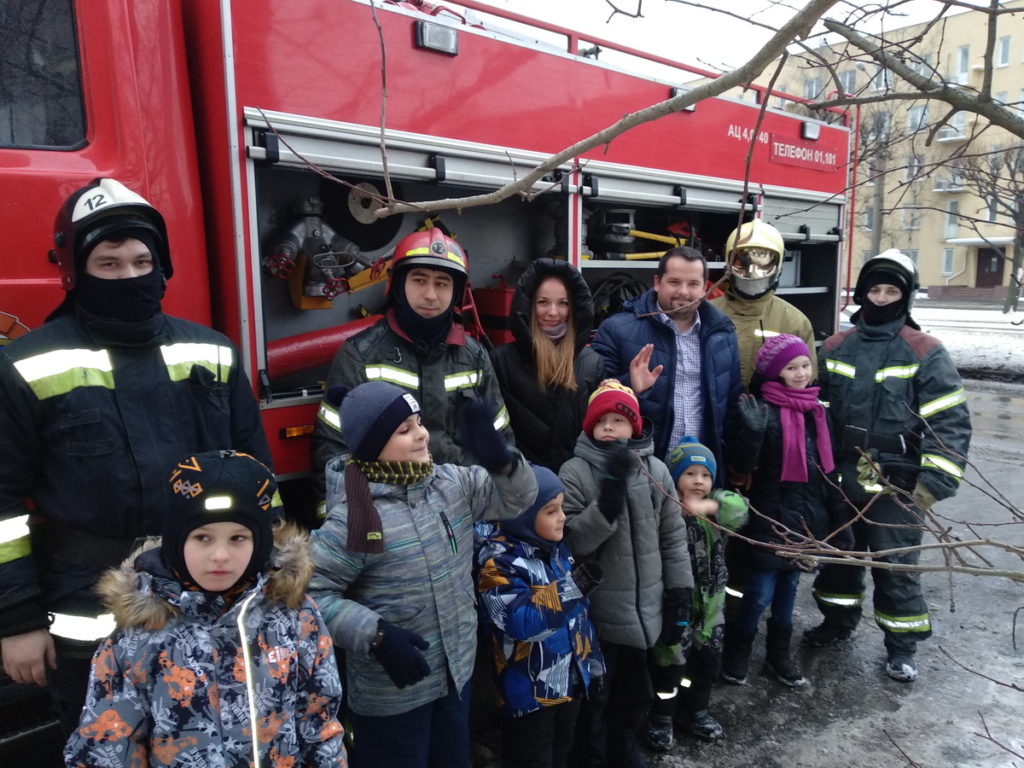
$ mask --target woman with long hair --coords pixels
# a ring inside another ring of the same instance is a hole
[[[511,328],[515,341],[497,348],[493,354],[493,363],[518,446],[529,461],[556,470],[570,457],[581,428],[589,397],[603,378],[602,358],[587,346],[593,320],[593,303],[590,290],[578,271],[565,261],[541,257],[534,261],[519,278],[510,313]]]

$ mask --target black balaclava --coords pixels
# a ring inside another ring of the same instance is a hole
[[[405,280],[410,269],[420,265],[411,265],[399,270],[392,278],[390,297],[395,309],[395,317],[399,326],[413,341],[418,351],[428,352],[446,339],[452,324],[455,305],[461,298],[465,284],[465,276],[457,272],[439,269],[453,278],[453,298],[448,308],[436,317],[426,318],[420,315],[409,305],[405,291]],[[436,269],[432,265],[427,269]]]
[[[901,316],[908,314],[909,298],[909,286],[904,276],[897,271],[885,269],[874,269],[865,278],[863,282],[863,298],[861,303],[860,318],[866,325],[874,326],[883,325],[895,320]],[[880,284],[887,284],[899,287],[902,292],[901,300],[882,306],[875,305],[868,297],[868,291],[873,287]]]
[[[132,227],[112,232],[103,239],[117,241],[130,238],[137,239],[146,245],[153,257],[153,269],[145,275],[131,278],[109,279],[99,278],[86,273],[85,264],[89,254],[84,253],[76,257],[76,282],[73,294],[76,303],[90,315],[98,318],[115,320],[123,322],[138,322],[147,320],[160,312],[165,286],[165,279],[159,261],[159,253],[152,230]]]

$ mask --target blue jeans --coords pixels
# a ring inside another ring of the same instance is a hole
[[[452,691],[444,697],[409,711],[389,716],[369,716],[350,711],[349,716],[353,731],[353,747],[350,754],[352,768],[470,768],[469,705],[469,683],[461,693]],[[396,696],[402,695],[396,689]]]
[[[776,623],[787,626],[792,625],[792,616],[799,580],[800,572],[793,570],[751,570],[735,621],[736,627],[742,635],[751,635],[755,633],[761,616],[770,603],[772,617]]]

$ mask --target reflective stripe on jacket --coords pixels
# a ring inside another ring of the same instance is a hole
[[[413,394],[420,404],[423,423],[430,433],[430,452],[435,463],[471,464],[474,460],[462,451],[457,438],[457,413],[462,402],[469,399],[485,400],[496,404],[495,426],[511,442],[512,436],[509,419],[488,354],[480,343],[465,334],[460,324],[454,323],[445,342],[437,345],[422,358],[418,356],[415,345],[397,328],[390,310],[387,316],[345,342],[335,355],[326,381],[327,389],[342,386],[352,389],[366,381],[381,380],[398,385]],[[326,395],[321,404],[313,439],[314,462],[313,484],[318,496],[323,497],[325,467],[331,458],[347,453],[337,404]]]
[[[0,350],[0,538],[0,634],[10,635],[47,625],[46,610],[95,617],[98,604],[91,586],[101,570],[125,555],[135,538],[159,532],[169,495],[166,485],[170,467],[190,452],[232,447],[250,453],[269,465],[270,457],[257,406],[233,344],[223,335],[198,324],[168,316],[154,318],[152,336],[137,344],[116,343],[93,332],[70,313],[48,322]],[[81,531],[94,539],[110,539],[118,553],[113,561],[102,561],[97,547],[84,544],[69,565],[66,549],[76,546],[70,531]],[[29,523],[53,526],[65,554],[51,556],[46,535],[28,535]],[[27,499],[34,503],[34,517],[28,519]]]
[[[877,449],[877,460],[891,483],[905,490],[912,490],[918,478],[940,500],[955,494],[963,474],[971,436],[970,414],[960,376],[948,353],[937,338],[904,324],[905,316],[880,326],[859,325],[826,339],[821,352],[821,399],[829,403],[837,445],[842,446],[850,428],[868,430],[868,445],[875,434],[880,445],[886,437],[903,436]],[[840,449],[845,486],[853,489],[857,473],[849,468],[857,462],[858,454]],[[905,451],[893,449],[905,445]]]

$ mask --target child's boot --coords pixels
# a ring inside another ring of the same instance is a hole
[[[766,664],[770,672],[782,683],[787,686],[796,688],[805,686],[808,682],[802,675],[790,655],[790,644],[792,632],[792,625],[784,625],[772,619],[767,621],[767,632],[766,643],[767,647]]]
[[[725,633],[721,675],[724,680],[735,685],[745,685],[746,681],[750,655],[757,632],[746,634],[742,633],[735,624],[727,623]]]

